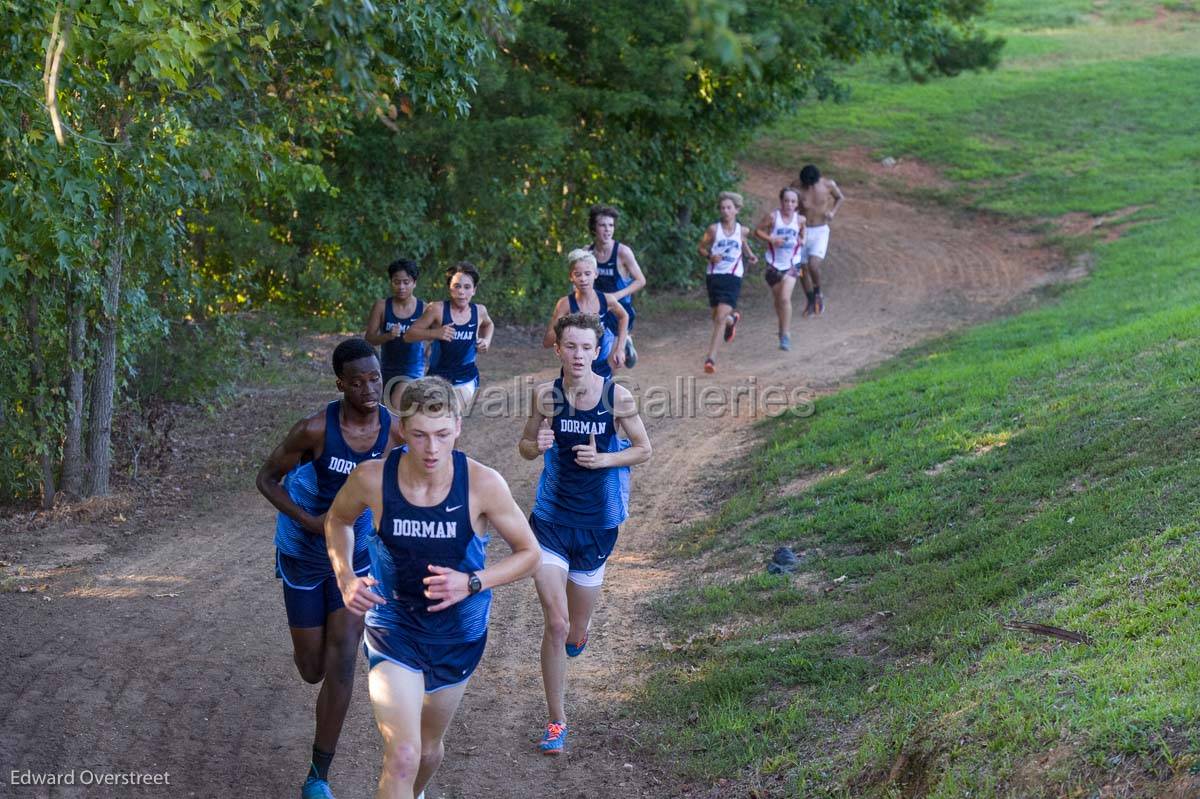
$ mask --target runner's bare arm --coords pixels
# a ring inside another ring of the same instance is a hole
[[[617,292],[609,295],[618,300],[628,296],[631,296],[645,287],[647,282],[643,272],[631,248],[626,245],[618,244],[618,264],[628,275],[631,280],[629,285]]]
[[[760,222],[753,232],[754,237],[777,246],[781,246],[783,242],[783,238],[773,236],[774,220],[774,214],[769,212]]]
[[[402,337],[403,342],[411,343],[422,341],[432,341],[444,339],[442,321],[442,301],[433,301],[426,304],[425,310],[421,317],[409,327]]]
[[[721,256],[712,252],[712,248],[715,241],[715,225],[710,225],[706,229],[697,249],[698,254],[709,262],[715,264],[721,260]]]
[[[383,321],[385,314],[385,306],[387,299],[376,300],[369,313],[364,338],[374,346],[380,346],[396,337],[396,330],[380,332],[383,327]]]
[[[845,198],[844,194],[832,179],[828,179],[829,188],[832,195],[835,199],[834,205],[827,214],[827,218],[832,221]]]
[[[324,441],[324,411],[299,421],[294,425],[285,438],[272,452],[259,470],[256,479],[256,487],[275,508],[301,525],[310,535],[324,535],[323,516],[315,516],[307,512],[293,501],[282,484],[283,477],[302,462],[307,462],[319,457]]]
[[[490,524],[513,551],[493,565],[475,573],[485,590],[532,576],[540,562],[540,549],[524,515],[512,496],[507,484],[495,470],[469,459],[468,464],[469,472],[471,515],[474,529],[486,529]],[[426,597],[438,603],[426,608],[432,613],[454,605],[469,595],[469,575],[446,567],[430,565],[431,576],[424,578]]]
[[[556,342],[556,338],[554,329],[556,321],[567,313],[568,301],[566,297],[562,297],[556,303],[546,332],[543,338],[542,346],[545,348],[550,348],[554,346]]]
[[[479,303],[477,307],[479,319],[478,324],[477,341],[476,345],[479,352],[488,352],[495,330],[495,326],[485,306]]]
[[[615,298],[616,294],[605,294],[608,304],[609,311],[617,321],[617,339],[608,359],[611,366],[615,367],[623,367],[625,362],[625,344],[628,337],[628,330],[629,316],[627,311]]]
[[[370,460],[359,464],[351,473],[336,496],[325,518],[325,531],[326,547],[346,608],[356,615],[364,615],[375,604],[386,604],[385,600],[369,588],[377,582],[371,577],[357,577],[353,569],[354,523],[369,506],[377,518],[382,509],[381,480],[383,460]]]
[[[743,250],[746,255],[749,264],[753,266],[758,263],[758,257],[750,246],[751,232],[748,227],[742,225]]]
[[[544,383],[534,388],[531,404],[531,415],[526,421],[518,447],[520,453],[525,460],[534,460],[553,445],[553,433],[549,425],[549,418],[545,411],[546,394],[552,389],[553,383]]]
[[[646,462],[650,459],[652,449],[649,438],[637,409],[636,402],[629,390],[618,384],[614,388],[614,407],[612,412],[618,426],[630,441],[631,446],[619,452],[605,453],[595,452],[595,437],[591,436],[588,445],[578,445],[572,448],[575,452],[577,464],[586,468],[605,468],[634,465]]]

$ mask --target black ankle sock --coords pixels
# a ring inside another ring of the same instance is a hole
[[[805,292],[807,299],[809,303],[813,303],[815,300],[816,291],[812,290],[809,290]]]
[[[318,779],[327,781],[328,771],[335,753],[329,752],[325,752],[314,746],[312,750],[312,760],[310,764],[309,776]]]

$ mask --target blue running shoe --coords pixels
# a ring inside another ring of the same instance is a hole
[[[631,338],[627,337],[625,348],[625,366],[628,368],[632,368],[637,365],[638,355]]]
[[[568,732],[566,723],[549,722],[547,726],[547,730],[538,746],[539,750],[545,755],[558,755],[563,753]]]
[[[790,341],[790,336],[787,334],[781,334],[779,342],[779,346],[780,350],[787,351],[791,350]]]
[[[589,634],[585,633],[583,640],[576,645],[569,642],[565,642],[565,649],[567,656],[573,658],[579,656],[584,650],[588,642]]]
[[[327,781],[318,779],[310,775],[302,787],[301,794],[301,799],[335,799],[331,791]]]

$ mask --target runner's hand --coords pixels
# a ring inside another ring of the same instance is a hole
[[[345,607],[356,616],[362,616],[378,604],[386,604],[386,599],[371,590],[371,586],[377,585],[377,581],[368,575],[363,577],[354,577],[342,590],[342,597]]]
[[[544,418],[538,430],[537,437],[537,444],[539,452],[544,452],[550,449],[554,443],[554,434],[552,429],[550,419]]]
[[[487,352],[490,346],[490,340],[486,339],[479,339],[477,342],[477,350],[480,352]]]
[[[589,437],[589,443],[572,446],[572,449],[575,453],[575,461],[580,467],[591,469],[604,468],[604,453],[597,453],[595,435],[592,433]]]
[[[469,595],[469,579],[467,574],[446,567],[430,564],[428,568],[433,574],[424,578],[425,589],[424,594],[429,600],[439,600],[437,604],[427,606],[426,611],[433,612],[443,610],[461,601]]]
[[[723,254],[712,252],[708,259],[709,263],[715,265],[720,263],[723,258]]]
[[[786,243],[786,238],[779,236],[774,236],[769,239],[771,244],[776,247],[783,247]]]
[[[623,345],[613,349],[608,358],[608,361],[612,368],[619,368],[625,366],[625,349]]]
[[[325,526],[326,513],[318,515],[309,514],[302,524],[305,530],[309,535],[316,536],[321,538],[325,538]]]
[[[439,337],[441,341],[448,342],[454,341],[455,335],[455,331],[453,325],[443,325],[440,330]]]

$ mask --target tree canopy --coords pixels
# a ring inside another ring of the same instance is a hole
[[[382,266],[402,254],[436,268],[464,257],[482,266],[485,298],[506,316],[542,316],[549,298],[563,291],[561,253],[587,240],[586,208],[599,201],[621,209],[618,237],[633,244],[655,287],[687,284],[692,268],[690,251],[718,190],[734,185],[733,158],[759,126],[811,95],[836,97],[838,65],[872,54],[894,55],[917,79],[995,64],[999,46],[971,27],[983,0],[678,1],[673,3],[473,0],[380,4],[349,0],[161,0],[40,3],[0,0],[0,133],[0,301],[5,337],[0,353],[4,369],[0,496],[106,493],[108,489],[114,402],[130,409],[165,386],[147,380],[146,359],[179,339],[199,341],[232,310],[281,306],[358,322],[384,284]]]

